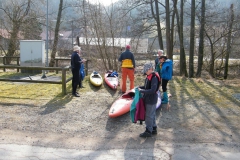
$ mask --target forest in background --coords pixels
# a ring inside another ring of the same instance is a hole
[[[148,39],[147,50],[146,54],[152,55],[159,49],[163,49],[166,55],[171,59],[176,55],[178,56],[179,66],[179,75],[189,77],[201,77],[201,73],[203,69],[208,71],[213,78],[220,77],[227,79],[229,65],[239,67],[239,61],[233,62],[229,61],[230,58],[239,59],[239,47],[238,43],[239,39],[239,1],[235,0],[228,1],[214,0],[130,0],[121,0],[107,7],[99,4],[93,4],[85,0],[41,0],[37,1],[29,0],[0,0],[0,28],[7,31],[8,36],[1,35],[1,54],[5,56],[13,56],[19,54],[19,40],[25,39],[30,40],[42,39],[41,34],[46,32],[46,7],[48,7],[48,29],[52,36],[49,39],[50,59],[49,66],[54,66],[54,59],[57,53],[61,51],[69,50],[72,46],[73,39],[76,44],[76,37],[86,37],[86,43],[82,46],[87,56],[92,59],[96,58],[100,58],[106,70],[111,69],[119,70],[117,59],[121,49],[115,41],[114,43],[115,38],[131,38],[132,43],[136,43],[132,49],[134,53],[140,45],[141,39]],[[62,34],[68,31],[71,34],[63,41]],[[112,38],[111,45],[108,44],[107,38]],[[95,40],[95,46],[90,45]]]

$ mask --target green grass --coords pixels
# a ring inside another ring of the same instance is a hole
[[[57,96],[61,98],[62,89],[62,85],[60,84],[55,84],[35,83],[30,83],[10,82],[6,82],[0,81],[0,86],[1,84],[0,90],[1,94],[0,99],[12,98],[15,99],[32,99],[30,100],[39,99],[50,99]],[[28,77],[29,75],[29,74],[24,73],[8,72],[0,72],[0,78],[9,78],[9,79],[13,78],[17,78]],[[63,76],[61,74],[57,74],[53,72],[50,72],[45,75],[50,76],[57,76],[59,77]],[[71,88],[71,82],[67,82],[67,89],[68,91],[70,86]],[[36,74],[34,75],[30,75],[31,76],[42,76],[42,74]],[[71,75],[67,73],[67,78],[71,77]]]
[[[188,98],[198,100],[198,99],[205,100],[206,100],[214,104],[223,104],[240,103],[235,99],[234,99],[232,95],[236,93],[240,93],[240,80],[226,81],[222,81],[210,80],[210,81],[202,79],[189,79],[176,76],[172,79],[174,80],[169,81],[169,85],[170,91],[173,96],[177,98],[188,97]],[[228,107],[232,105],[230,105],[223,105],[220,107]]]
[[[184,96],[185,100],[191,99],[200,100],[206,100],[214,104],[240,103],[231,96],[236,93],[240,93],[240,80],[225,81],[221,81],[200,79],[190,79],[178,76],[174,76],[172,80],[169,81],[168,86],[168,92],[177,100],[181,100]],[[71,100],[70,95],[71,95],[72,85],[71,81],[67,83],[67,95],[62,96],[62,85],[60,84],[29,83],[4,82],[0,81],[0,90],[1,94],[0,97],[0,102],[5,103],[9,102],[26,103],[31,103],[28,101],[32,101],[34,103],[41,103],[41,101],[52,101],[53,103],[57,102],[61,104],[67,99],[68,103]],[[94,92],[102,91],[115,92],[111,89],[103,82],[103,85],[96,87],[91,84],[89,80],[89,76],[86,76],[82,83],[85,88],[80,90],[81,94],[88,92],[92,92],[95,94]],[[6,78],[21,77],[28,76],[28,74],[17,73],[13,72],[0,72],[0,78]],[[135,86],[142,86],[144,83],[145,76],[140,74],[135,76]],[[56,74],[51,72],[46,75],[49,76],[57,76],[61,77],[61,74]],[[69,72],[67,75],[68,78],[72,76]],[[118,87],[117,91],[120,91],[120,87]],[[118,80],[121,81],[121,76]],[[227,105],[222,105],[223,107]]]

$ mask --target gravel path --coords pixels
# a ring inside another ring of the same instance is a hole
[[[70,94],[62,98],[58,98],[51,100],[44,99],[38,102],[30,101],[23,103],[15,103],[13,99],[11,103],[4,103],[0,102],[0,108],[1,112],[0,119],[0,143],[5,144],[11,143],[53,147],[58,149],[58,147],[76,149],[96,149],[149,148],[160,147],[164,145],[172,145],[173,143],[184,144],[200,144],[204,143],[215,144],[222,144],[235,143],[240,150],[240,101],[235,100],[230,96],[225,98],[228,99],[220,105],[214,102],[207,96],[201,96],[196,99],[187,91],[182,90],[182,94],[179,94],[172,89],[172,96],[170,100],[171,109],[168,113],[166,106],[162,106],[162,110],[157,110],[157,115],[158,135],[147,139],[138,138],[139,134],[145,130],[145,125],[135,124],[131,122],[129,113],[114,119],[108,117],[108,112],[113,101],[117,99],[120,95],[119,91],[114,91],[103,89],[82,93],[80,98],[72,97]],[[225,95],[219,90],[219,94]]]

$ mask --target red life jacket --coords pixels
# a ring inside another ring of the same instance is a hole
[[[147,78],[150,83],[152,79],[155,75],[158,79],[157,91],[156,89],[157,92],[161,83],[161,79],[158,73],[159,72],[153,72],[153,73],[148,75]],[[151,83],[147,84],[150,86],[151,86]]]

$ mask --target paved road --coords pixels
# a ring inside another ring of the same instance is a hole
[[[154,148],[144,149],[121,149],[99,150],[78,150],[74,149],[54,148],[24,145],[10,144],[0,144],[0,160],[65,160],[69,159],[74,160],[110,160],[114,159],[121,160],[133,160],[137,159],[148,160],[207,160],[239,160],[240,154],[239,150],[240,148],[239,144],[207,144],[193,144],[195,145],[187,144],[174,144],[171,146],[162,146],[158,149]]]

